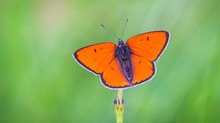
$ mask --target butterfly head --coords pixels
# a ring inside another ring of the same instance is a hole
[[[125,44],[123,43],[125,42],[121,39],[118,39],[118,46],[121,45]]]
[[[125,43],[124,44],[124,40],[123,42],[120,38],[118,41],[117,49],[116,52],[117,50],[117,55],[124,56],[125,58],[128,53],[127,50],[127,47]]]

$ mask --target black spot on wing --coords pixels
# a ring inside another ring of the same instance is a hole
[[[141,64],[141,60],[140,59],[139,64]]]
[[[95,54],[97,52],[95,48],[94,50]]]

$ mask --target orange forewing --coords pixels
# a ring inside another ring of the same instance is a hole
[[[169,33],[165,31],[155,31],[151,32],[145,33],[138,35],[137,35],[131,38],[126,42],[128,46],[129,46],[132,51],[133,54],[138,55],[144,57],[150,61],[156,61],[157,59],[160,55],[166,46],[169,38]]]
[[[116,46],[114,43],[110,42],[105,42],[107,43],[102,43],[88,46],[80,49],[75,52],[74,55],[75,59],[82,65],[89,70],[95,73],[95,74],[99,74],[103,73],[103,72],[108,65],[114,58],[115,57],[114,54]]]

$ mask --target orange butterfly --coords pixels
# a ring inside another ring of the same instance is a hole
[[[135,86],[140,84],[145,83],[151,79],[155,75],[156,71],[156,67],[154,62],[158,60],[159,57],[165,49],[168,43],[169,39],[169,33],[166,31],[153,31],[134,36],[128,39],[126,43],[120,39],[118,39],[118,43],[117,45],[111,42],[100,43],[84,47],[76,51],[73,55],[76,61],[80,64],[85,68],[90,71],[96,75],[100,75],[101,81],[105,87],[112,89],[123,89]]]

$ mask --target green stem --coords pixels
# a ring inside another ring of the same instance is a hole
[[[123,95],[122,94],[123,90],[118,90],[118,92],[117,96],[114,101],[115,112],[116,118],[116,123],[123,123],[123,118],[124,110],[124,106]]]

